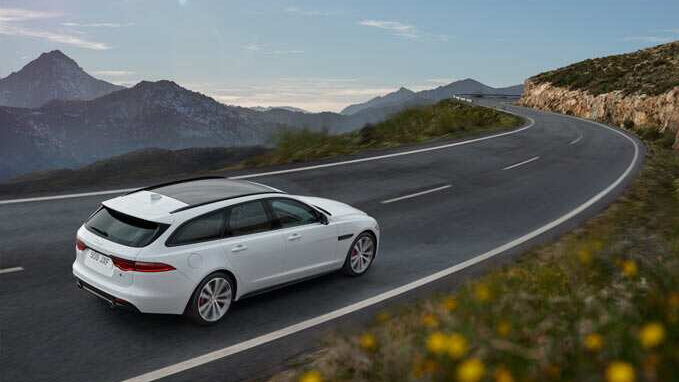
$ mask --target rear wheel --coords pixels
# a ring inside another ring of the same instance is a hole
[[[186,313],[188,317],[198,324],[203,325],[208,325],[216,323],[225,315],[229,308],[233,299],[234,286],[230,277],[224,273],[219,272],[210,275],[201,282],[196,289],[191,299]]]
[[[351,276],[358,276],[364,274],[371,265],[374,259],[376,251],[376,239],[370,232],[364,232],[355,239],[350,248],[343,268],[343,272]]]

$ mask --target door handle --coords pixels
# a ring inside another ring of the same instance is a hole
[[[248,248],[247,246],[242,244],[238,244],[238,245],[233,246],[231,250],[233,252],[240,252],[245,250]]]
[[[297,233],[292,233],[288,238],[289,241],[292,241],[301,239],[301,234]]]

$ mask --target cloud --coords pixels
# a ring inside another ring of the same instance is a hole
[[[368,19],[359,22],[358,24],[363,26],[372,27],[389,31],[393,35],[409,39],[426,39],[442,42],[446,42],[450,39],[447,35],[439,34],[434,34],[421,31],[413,25],[403,23],[396,21],[391,21]]]
[[[427,79],[426,81],[427,83],[440,84],[448,84],[457,80],[456,78],[434,78],[430,79]]]
[[[658,43],[665,43],[674,40],[673,38],[662,36],[631,36],[623,38],[624,41],[633,42],[637,42]]]
[[[365,101],[379,95],[383,95],[395,90],[399,87],[392,84],[347,77],[280,77],[264,79],[237,79],[230,81],[226,84],[212,83],[196,84],[195,88],[223,103],[234,104],[245,107],[260,106],[293,106],[312,111],[338,111],[350,104]]]
[[[295,49],[275,49],[271,48],[264,44],[255,43],[251,43],[244,46],[243,48],[248,51],[268,55],[286,55],[303,54],[304,52],[303,50]]]
[[[118,23],[105,22],[91,23],[83,23],[69,22],[65,22],[60,24],[69,27],[73,27],[96,28],[119,28],[123,27],[132,26],[134,23],[124,23],[126,24]]]
[[[89,40],[80,36],[71,34],[27,27],[22,22],[47,19],[61,17],[62,13],[53,12],[35,11],[26,9],[8,8],[0,8],[0,34],[2,35],[34,38],[43,39],[53,42],[65,44],[87,49],[100,50],[111,49],[108,45],[104,43]]]
[[[292,15],[307,16],[311,17],[312,16],[329,16],[333,14],[332,12],[327,12],[312,10],[307,10],[301,9],[297,7],[291,6],[293,7],[289,7],[285,8],[285,12]]]
[[[394,34],[398,36],[409,38],[417,38],[418,34],[416,28],[412,25],[406,24],[396,21],[370,20],[363,20],[358,23],[363,26],[373,27],[390,31]]]
[[[244,49],[255,52],[259,51],[264,47],[261,45],[256,43],[252,43],[244,46]]]
[[[115,70],[98,70],[100,71],[95,71],[92,73],[99,75],[109,77],[123,77],[133,75],[137,73],[133,71]]]
[[[178,0],[178,4],[182,6],[186,6],[188,4],[188,0]]]

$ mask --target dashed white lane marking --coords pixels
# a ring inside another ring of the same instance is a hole
[[[25,269],[22,267],[10,267],[12,268],[8,268],[0,269],[0,274],[12,273],[15,272],[22,271]]]
[[[503,170],[507,170],[515,168],[526,164],[537,160],[541,157],[538,156],[536,156],[534,157],[529,159],[503,168]]]
[[[446,185],[444,186],[439,187],[432,189],[423,191],[391,199],[385,200],[380,203],[385,204],[386,204],[398,201],[415,197],[423,195],[442,190],[452,187],[452,185]]]
[[[583,134],[580,134],[577,138],[570,142],[569,145],[573,145],[578,143],[583,137]]]
[[[639,159],[639,146],[636,141],[620,131],[599,123],[585,120],[620,135],[632,143],[634,150],[634,155],[628,167],[614,182],[594,196],[564,215],[524,235],[482,254],[478,255],[463,262],[383,293],[338,309],[325,314],[308,319],[278,330],[220,349],[128,379],[122,382],[150,382],[194,368],[225,357],[233,355],[322,324],[389,299],[448,276],[514,248],[560,225],[584,211],[602,199],[622,183],[624,179],[628,177],[635,167]]]

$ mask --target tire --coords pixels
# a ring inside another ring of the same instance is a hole
[[[231,277],[225,273],[221,272],[216,272],[206,277],[196,288],[189,302],[185,315],[198,325],[211,325],[220,321],[227,313],[233,300],[235,290],[235,286]]]
[[[343,268],[343,272],[349,276],[356,277],[365,274],[372,264],[374,260],[377,248],[377,244],[375,236],[369,232],[363,232],[353,241],[349,249]]]

